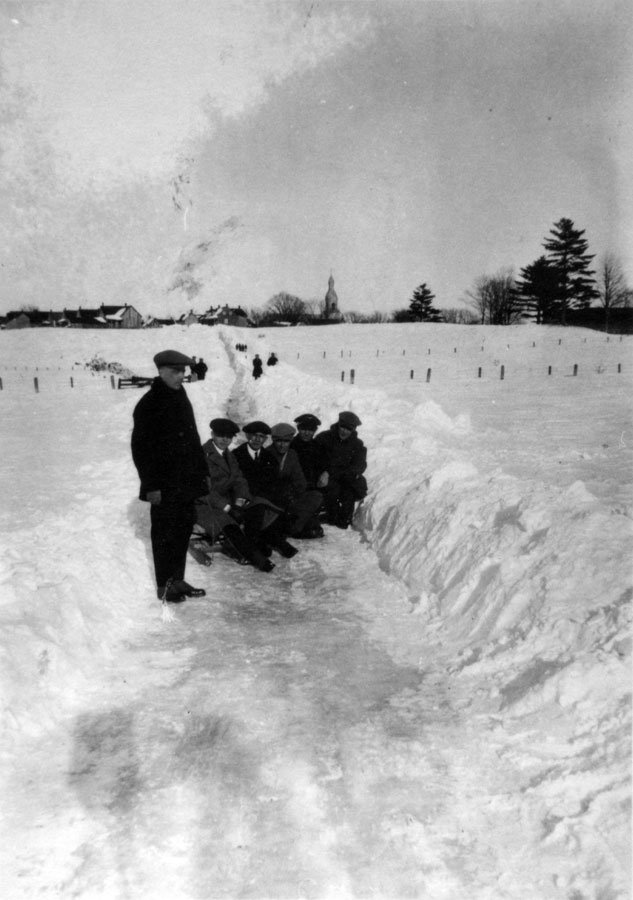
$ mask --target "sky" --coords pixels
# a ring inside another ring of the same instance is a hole
[[[219,3],[207,0],[138,0],[134,2],[0,2],[0,266],[0,313],[29,303],[44,309],[129,302],[142,312],[163,315],[225,303],[259,307],[280,290],[322,301],[332,272],[342,311],[387,311],[406,306],[415,287],[426,281],[442,307],[458,306],[477,277],[512,265],[517,271],[538,257],[552,224],[565,216],[584,230],[593,254],[616,253],[632,281],[633,190],[626,162],[633,151],[631,110],[630,5],[624,2],[349,2]]]
[[[408,323],[252,330],[242,353],[243,329],[200,326],[126,330],[0,330],[0,497],[0,897],[16,900],[195,900],[199,898],[493,900],[626,900],[631,887],[631,578],[633,337],[551,326],[514,327]],[[138,500],[138,476],[129,452],[132,412],[144,390],[111,390],[108,369],[95,373],[87,364],[96,357],[116,368],[151,375],[153,355],[167,344],[207,359],[207,380],[186,384],[200,436],[208,439],[210,419],[225,414],[241,425],[259,418],[273,424],[312,410],[326,429],[345,408],[360,416],[359,436],[367,447],[369,492],[346,531],[325,524],[323,539],[299,541],[292,560],[273,553],[274,572],[262,573],[214,552],[210,567],[189,554],[185,577],[207,594],[163,609],[155,594],[148,504]],[[265,359],[273,348],[281,360],[256,381],[251,374],[255,351]],[[356,384],[339,378],[341,367],[356,366]]]

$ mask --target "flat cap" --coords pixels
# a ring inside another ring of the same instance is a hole
[[[352,411],[344,411],[338,414],[338,423],[343,426],[352,430],[353,430],[362,424],[360,419]]]
[[[165,350],[156,354],[153,359],[157,368],[173,366],[189,366],[194,365],[193,360],[189,357],[175,350]]]
[[[270,427],[265,423],[261,421],[256,420],[244,426],[242,430],[248,434],[260,433],[261,434],[270,435],[271,431]]]
[[[302,414],[294,419],[294,421],[300,429],[315,430],[321,425],[321,421],[313,414],[305,413],[307,414]]]
[[[281,438],[291,440],[296,433],[296,429],[289,423],[277,423],[272,427],[271,432],[272,438]]]
[[[236,423],[229,419],[223,418],[215,418],[209,423],[212,431],[218,436],[232,437],[240,431],[240,427]]]

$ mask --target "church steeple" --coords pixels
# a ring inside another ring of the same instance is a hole
[[[338,297],[334,287],[334,279],[331,272],[328,281],[328,289],[325,298],[325,307],[324,314],[325,318],[339,318],[338,301]]]

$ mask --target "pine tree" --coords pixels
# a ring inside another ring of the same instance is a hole
[[[555,318],[557,311],[558,279],[558,269],[545,256],[541,256],[534,262],[520,270],[520,277],[516,283],[517,294],[523,305],[524,310],[534,316],[537,324],[542,324]]]
[[[558,274],[558,282],[557,303],[560,311],[562,324],[565,324],[567,310],[574,308],[584,309],[590,306],[592,300],[598,296],[593,276],[596,272],[588,267],[595,255],[587,253],[588,242],[583,236],[586,231],[575,229],[572,220],[562,217],[550,231],[551,237],[544,241],[543,246],[549,254],[550,262],[556,267]]]
[[[411,321],[421,321],[434,322],[441,321],[441,314],[432,304],[435,297],[425,282],[415,289],[409,304],[409,310]]]

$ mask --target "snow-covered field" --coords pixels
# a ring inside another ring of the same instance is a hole
[[[630,896],[630,657],[633,345],[631,339],[572,329],[391,325],[265,330],[174,328],[142,332],[34,331],[0,332],[1,488],[2,845],[0,896],[107,898],[392,898],[613,900]],[[152,579],[147,506],[136,499],[138,483],[128,450],[132,410],[142,391],[111,389],[109,374],[90,374],[83,364],[97,355],[141,375],[153,375],[152,355],[167,346],[204,357],[211,368],[206,382],[188,385],[202,439],[213,416],[288,422],[301,412],[316,412],[327,426],[344,407],[358,413],[369,452],[369,495],[357,513],[355,531],[329,530],[267,576],[217,555],[208,569],[190,559],[187,577],[209,594],[176,608],[174,621],[163,622]],[[251,355],[274,350],[282,362],[256,383],[250,378]]]

